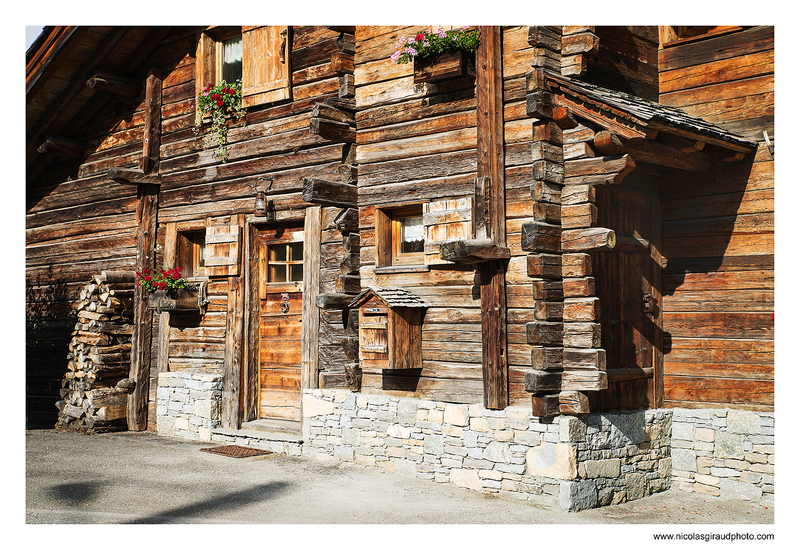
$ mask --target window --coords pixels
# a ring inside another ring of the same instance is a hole
[[[268,269],[268,283],[295,282],[303,281],[303,242],[293,242],[269,245],[267,257]]]
[[[176,265],[180,267],[183,277],[195,277],[204,275],[204,266],[205,230],[193,231],[179,232],[177,238]]]
[[[241,79],[244,107],[291,99],[291,34],[289,26],[242,26],[240,27],[209,27],[198,34],[196,57],[196,89],[200,90],[222,79],[231,82]]]
[[[659,29],[659,37],[662,48],[669,46],[681,44],[702,38],[724,34],[743,29],[745,27],[733,26],[661,26]]]
[[[221,42],[220,46],[219,63],[222,69],[221,78],[229,83],[237,81],[242,78],[242,36],[240,34]]]
[[[426,262],[424,257],[425,237],[423,219],[423,208],[421,204],[388,210],[376,210],[376,230],[377,234],[376,251],[376,257],[377,267],[412,265],[422,265]]]

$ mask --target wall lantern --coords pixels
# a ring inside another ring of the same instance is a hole
[[[255,206],[255,210],[254,215],[257,217],[264,217],[267,215],[266,208],[266,204],[265,193],[262,191],[257,191],[256,195]]]

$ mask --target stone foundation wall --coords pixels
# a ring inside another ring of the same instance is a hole
[[[451,484],[478,491],[501,494],[528,500],[549,499],[572,511],[635,499],[669,488],[671,475],[669,411],[640,411],[625,413],[587,415],[586,419],[564,416],[543,421],[531,416],[528,407],[511,407],[501,411],[485,409],[480,405],[451,404],[393,397],[356,394],[345,390],[310,390],[303,395],[304,434],[303,454],[320,459],[334,459],[375,466],[398,474]]]
[[[222,394],[222,375],[182,372],[163,372],[158,374],[157,403],[157,430],[159,435],[174,436],[184,438],[211,441],[213,429],[220,426],[220,410]]]
[[[673,483],[682,490],[733,499],[740,499],[770,504],[774,502],[774,413],[768,413],[727,409],[674,409],[672,433]]]
[[[329,461],[346,461],[377,467],[393,473],[521,499],[560,504],[565,510],[573,511],[633,500],[670,488],[671,484],[685,491],[772,504],[774,495],[774,414],[735,410],[671,409],[591,414],[581,417],[561,416],[550,419],[531,417],[529,407],[512,407],[499,411],[486,409],[478,404],[454,404],[386,396],[366,395],[345,390],[306,390],[303,395],[303,438],[220,428],[222,375],[171,372],[158,374],[157,428],[160,435],[244,445]]]

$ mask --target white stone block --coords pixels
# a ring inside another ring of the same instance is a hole
[[[477,471],[472,469],[453,469],[450,473],[450,481],[457,486],[470,489],[477,491],[481,491],[483,486],[481,480]]]
[[[469,408],[467,405],[451,404],[446,404],[444,411],[444,422],[453,425],[463,427],[469,425]]]
[[[559,443],[555,444],[551,443],[545,443],[529,450],[526,455],[527,461],[527,471],[529,475],[536,476],[548,477],[556,479],[569,480],[574,479],[577,475],[577,459],[576,450],[572,445]]]

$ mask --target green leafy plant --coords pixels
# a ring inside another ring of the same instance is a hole
[[[449,30],[445,31],[440,26],[437,32],[423,31],[411,37],[405,38],[401,37],[395,44],[396,50],[391,59],[394,63],[403,64],[410,63],[416,58],[424,59],[437,57],[442,54],[463,51],[473,53],[480,44],[480,32],[476,29],[469,30],[469,26],[465,26],[460,29]]]
[[[168,294],[176,291],[176,290],[185,288],[186,284],[186,279],[181,276],[181,267],[176,267],[168,270],[161,269],[158,273],[152,272],[148,269],[136,273],[137,278],[136,284],[148,292],[153,292],[159,290],[165,290]]]
[[[242,93],[240,80],[229,85],[224,79],[215,84],[207,86],[196,95],[195,107],[196,111],[195,124],[195,134],[199,133],[205,117],[211,116],[211,134],[209,138],[208,145],[216,143],[222,163],[227,161],[227,132],[226,117],[230,112],[239,122],[245,117],[245,111],[242,105]]]

